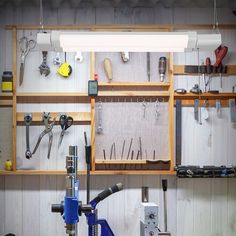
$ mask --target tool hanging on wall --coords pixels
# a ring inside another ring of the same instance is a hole
[[[121,161],[123,158],[125,146],[125,139],[123,142],[121,156]]]
[[[232,124],[236,124],[236,110],[235,103],[235,99],[229,99],[229,103],[230,113],[230,120]]]
[[[53,135],[52,130],[55,123],[56,118],[53,119],[53,122],[49,123],[50,121],[50,112],[44,112],[43,115],[43,121],[45,128],[39,136],[37,143],[34,149],[32,154],[35,154],[43,137],[44,137],[47,133],[49,137],[48,150],[47,158],[49,159],[50,158],[51,146],[52,148]]]
[[[144,99],[142,103],[141,103],[143,111],[143,118],[147,117],[146,116],[146,111],[147,103]]]
[[[59,120],[59,125],[60,125],[62,130],[60,136],[58,144],[58,150],[61,145],[65,132],[68,128],[72,126],[73,122],[73,118],[70,116],[65,115],[67,114],[61,114]]]
[[[127,63],[129,60],[130,59],[129,52],[125,51],[123,52],[121,52],[121,58],[124,63]]]
[[[104,65],[105,74],[106,74],[108,82],[111,82],[113,78],[112,63],[110,59],[109,58],[105,58],[103,63]]]
[[[148,82],[150,82],[150,77],[151,79],[150,72],[150,52],[147,52],[147,72]]]
[[[164,82],[166,72],[167,64],[167,58],[165,57],[160,57],[159,60],[159,71],[160,81],[163,82]]]
[[[21,57],[20,72],[19,85],[21,86],[23,82],[24,76],[25,61],[27,56],[30,51],[34,49],[36,45],[36,41],[32,39],[30,40],[25,36],[23,36],[19,41],[20,49],[21,53]]]
[[[43,59],[43,61],[41,65],[39,66],[40,74],[45,76],[46,78],[50,73],[50,69],[48,65],[47,64],[47,58],[48,52],[46,51],[42,51]]]
[[[202,114],[201,115],[204,120],[208,120],[209,118],[209,111],[208,113],[209,102],[207,98],[204,102],[202,110]]]
[[[26,128],[26,147],[25,156],[28,160],[29,159],[32,157],[32,154],[30,150],[30,144],[29,139],[30,141],[29,134],[29,128],[32,122],[32,113],[26,113],[24,116],[24,121]]]
[[[72,71],[72,67],[67,63],[66,56],[66,51],[65,53],[65,59],[64,63],[62,63],[59,67],[57,71],[59,75],[60,75],[65,78],[67,78],[71,75]]]
[[[132,145],[133,139],[132,137],[131,139],[128,151],[127,155],[127,159],[128,161],[129,157]]]
[[[97,134],[101,134],[103,132],[102,121],[102,103],[103,102],[99,101],[98,106],[98,121]]]
[[[216,99],[216,113],[218,118],[220,118],[222,114],[221,113],[221,101],[218,99]]]
[[[220,85],[221,89],[223,87],[222,74],[222,73],[226,73],[227,68],[223,66],[222,62],[225,57],[226,56],[228,51],[228,47],[224,46],[219,46],[215,51],[216,61],[214,65],[213,66],[213,72],[216,73],[220,73]]]
[[[155,115],[156,121],[158,121],[161,114],[160,111],[160,103],[158,99],[157,99],[155,103]]]
[[[176,130],[175,134],[175,138],[176,146],[175,144],[176,152],[176,166],[177,166],[181,165],[182,149],[182,101],[180,100],[176,100],[176,112],[175,114],[176,118],[175,123]]]
[[[195,121],[199,122],[199,99],[195,99],[194,102],[194,117]]]
[[[77,61],[81,63],[82,61],[83,63],[84,58],[82,52],[81,51],[77,51],[75,55],[75,61]]]
[[[61,63],[60,53],[58,52],[57,51],[56,56],[53,60],[53,64],[59,66],[60,66],[62,62]]]

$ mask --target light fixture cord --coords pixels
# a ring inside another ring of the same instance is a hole
[[[40,2],[40,25],[43,31],[44,28],[43,17],[43,0],[39,0]]]
[[[220,33],[219,28],[218,16],[217,11],[217,2],[216,1],[218,0],[214,0],[214,17],[213,30],[216,31],[218,32],[216,33]]]

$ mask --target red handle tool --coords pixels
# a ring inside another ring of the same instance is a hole
[[[215,62],[214,66],[216,66],[216,67],[221,65],[222,63],[222,61],[226,55],[228,51],[228,47],[224,46],[225,47],[219,46],[215,51],[216,58],[216,62]]]

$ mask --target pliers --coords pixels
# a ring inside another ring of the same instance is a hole
[[[43,114],[43,122],[45,126],[45,127],[44,131],[40,134],[36,145],[34,149],[32,154],[36,154],[34,153],[36,152],[43,137],[47,134],[49,135],[48,154],[47,157],[49,160],[50,156],[51,148],[53,139],[53,135],[52,130],[55,123],[56,118],[53,119],[53,122],[49,123],[50,117],[50,112],[46,113],[45,111]]]

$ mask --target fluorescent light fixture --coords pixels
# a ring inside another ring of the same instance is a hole
[[[50,44],[55,51],[75,52],[79,51],[86,52],[119,52],[123,51],[136,52],[177,52],[192,51],[197,49],[202,50],[212,50],[218,47],[221,43],[221,34],[198,34],[195,32],[80,32],[52,31],[50,37]],[[42,42],[41,45],[46,43],[41,39]],[[43,34],[37,38],[44,37]]]

